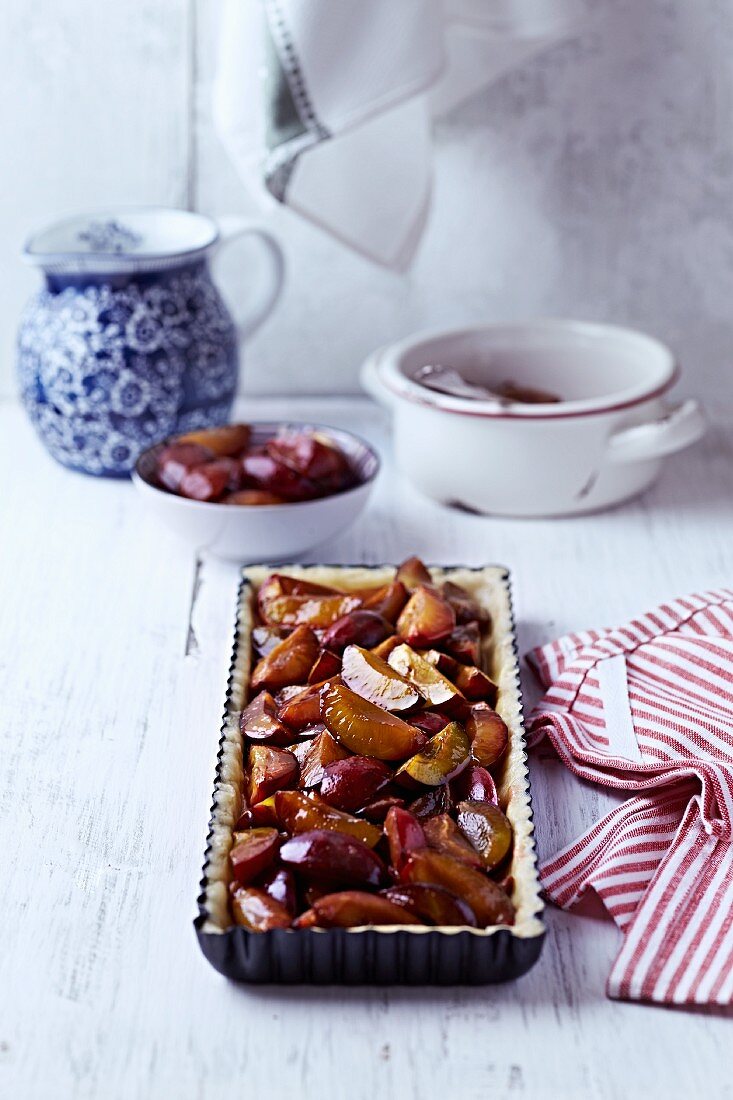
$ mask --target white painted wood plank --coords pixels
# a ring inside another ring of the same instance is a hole
[[[129,0],[125,3],[101,3],[94,0],[3,0],[0,22],[0,140],[3,144],[0,220],[0,395],[15,392],[13,340],[23,303],[38,284],[38,276],[19,262],[19,253],[26,236],[64,214],[116,205],[154,203],[185,206],[189,200],[190,10],[189,0]]]
[[[309,1100],[373,1097],[437,1100],[441,1097],[612,1100],[641,1096],[729,1096],[730,1013],[680,1012],[609,1002],[602,988],[619,936],[599,915],[547,914],[551,934],[536,969],[518,982],[494,988],[430,990],[238,988],[216,975],[200,954],[192,931],[233,623],[236,569],[205,559],[189,623],[196,562],[143,512],[131,486],[68,474],[44,456],[17,408],[0,404],[0,469],[24,474],[4,481],[0,507],[0,839],[5,874],[0,913],[0,1095],[27,1100],[51,1096],[132,1100],[171,1095],[207,1100],[231,1094]],[[387,464],[373,504],[353,529],[309,556],[311,560],[392,561],[416,549],[431,561],[503,561],[512,567],[522,649],[568,628],[620,621],[666,596],[730,581],[733,518],[724,501],[731,467],[730,424],[724,424],[685,459],[671,461],[667,477],[645,500],[598,517],[552,522],[510,522],[465,515],[417,498]],[[601,813],[605,797],[571,779],[556,763],[536,756],[531,767],[540,846],[547,853]],[[244,416],[316,418],[358,429],[388,453],[385,419],[365,402],[249,401],[240,410]]]

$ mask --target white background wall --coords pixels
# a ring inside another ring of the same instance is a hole
[[[689,375],[684,386],[733,402],[733,121],[733,0],[595,0],[589,28],[577,39],[553,48],[458,109],[439,129],[433,218],[411,273],[401,277],[377,270],[282,210],[267,209],[265,217],[282,238],[289,258],[289,284],[279,311],[247,349],[242,386],[250,391],[348,391],[357,388],[357,365],[372,346],[423,325],[551,313],[635,323],[673,342]],[[96,0],[2,0],[0,19],[0,394],[14,392],[12,341],[19,309],[38,279],[16,257],[26,233],[62,213],[101,205],[152,202],[188,206],[213,213],[253,211],[211,127],[210,97],[220,5],[218,0],[135,0],[103,4]],[[244,299],[252,257],[243,252],[225,268],[225,288],[234,302]]]

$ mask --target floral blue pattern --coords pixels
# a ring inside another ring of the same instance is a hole
[[[23,316],[18,337],[18,369],[23,402],[43,442],[54,457],[68,467],[99,475],[122,476],[130,472],[141,450],[175,431],[214,425],[228,419],[237,382],[238,360],[235,326],[203,260],[186,267],[113,282],[99,278],[48,278],[46,287],[31,300]]]

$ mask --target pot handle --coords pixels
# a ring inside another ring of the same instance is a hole
[[[699,402],[693,398],[674,405],[668,405],[662,415],[653,421],[619,430],[611,435],[608,442],[608,455],[611,461],[621,463],[659,458],[686,448],[704,435],[707,425],[705,414]]]
[[[253,236],[259,239],[265,251],[269,273],[267,280],[261,283],[247,316],[237,321],[237,327],[240,338],[247,338],[265,321],[272,311],[281,293],[285,276],[285,260],[281,246],[272,234],[257,223],[245,217],[233,215],[220,217],[218,221],[220,236],[216,254],[231,243],[245,236]]]
[[[378,348],[366,359],[361,368],[360,377],[361,384],[366,393],[382,406],[390,410],[394,409],[397,403],[397,398],[382,382],[379,376],[379,363],[386,349]]]

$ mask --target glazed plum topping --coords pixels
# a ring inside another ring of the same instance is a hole
[[[231,920],[252,933],[290,927],[301,929],[415,924],[428,926],[477,928],[513,923],[512,826],[499,804],[492,769],[500,769],[511,735],[501,715],[502,693],[481,666],[481,626],[489,617],[472,593],[446,581],[438,588],[421,561],[407,561],[394,581],[345,591],[310,580],[307,566],[299,577],[275,572],[258,586],[252,646],[257,659],[250,676],[248,701],[241,713],[244,774],[239,792],[243,805],[235,826],[229,860]],[[319,450],[279,442],[264,453],[299,478],[323,474],[331,459]],[[225,455],[197,464],[210,467],[231,459]]]

